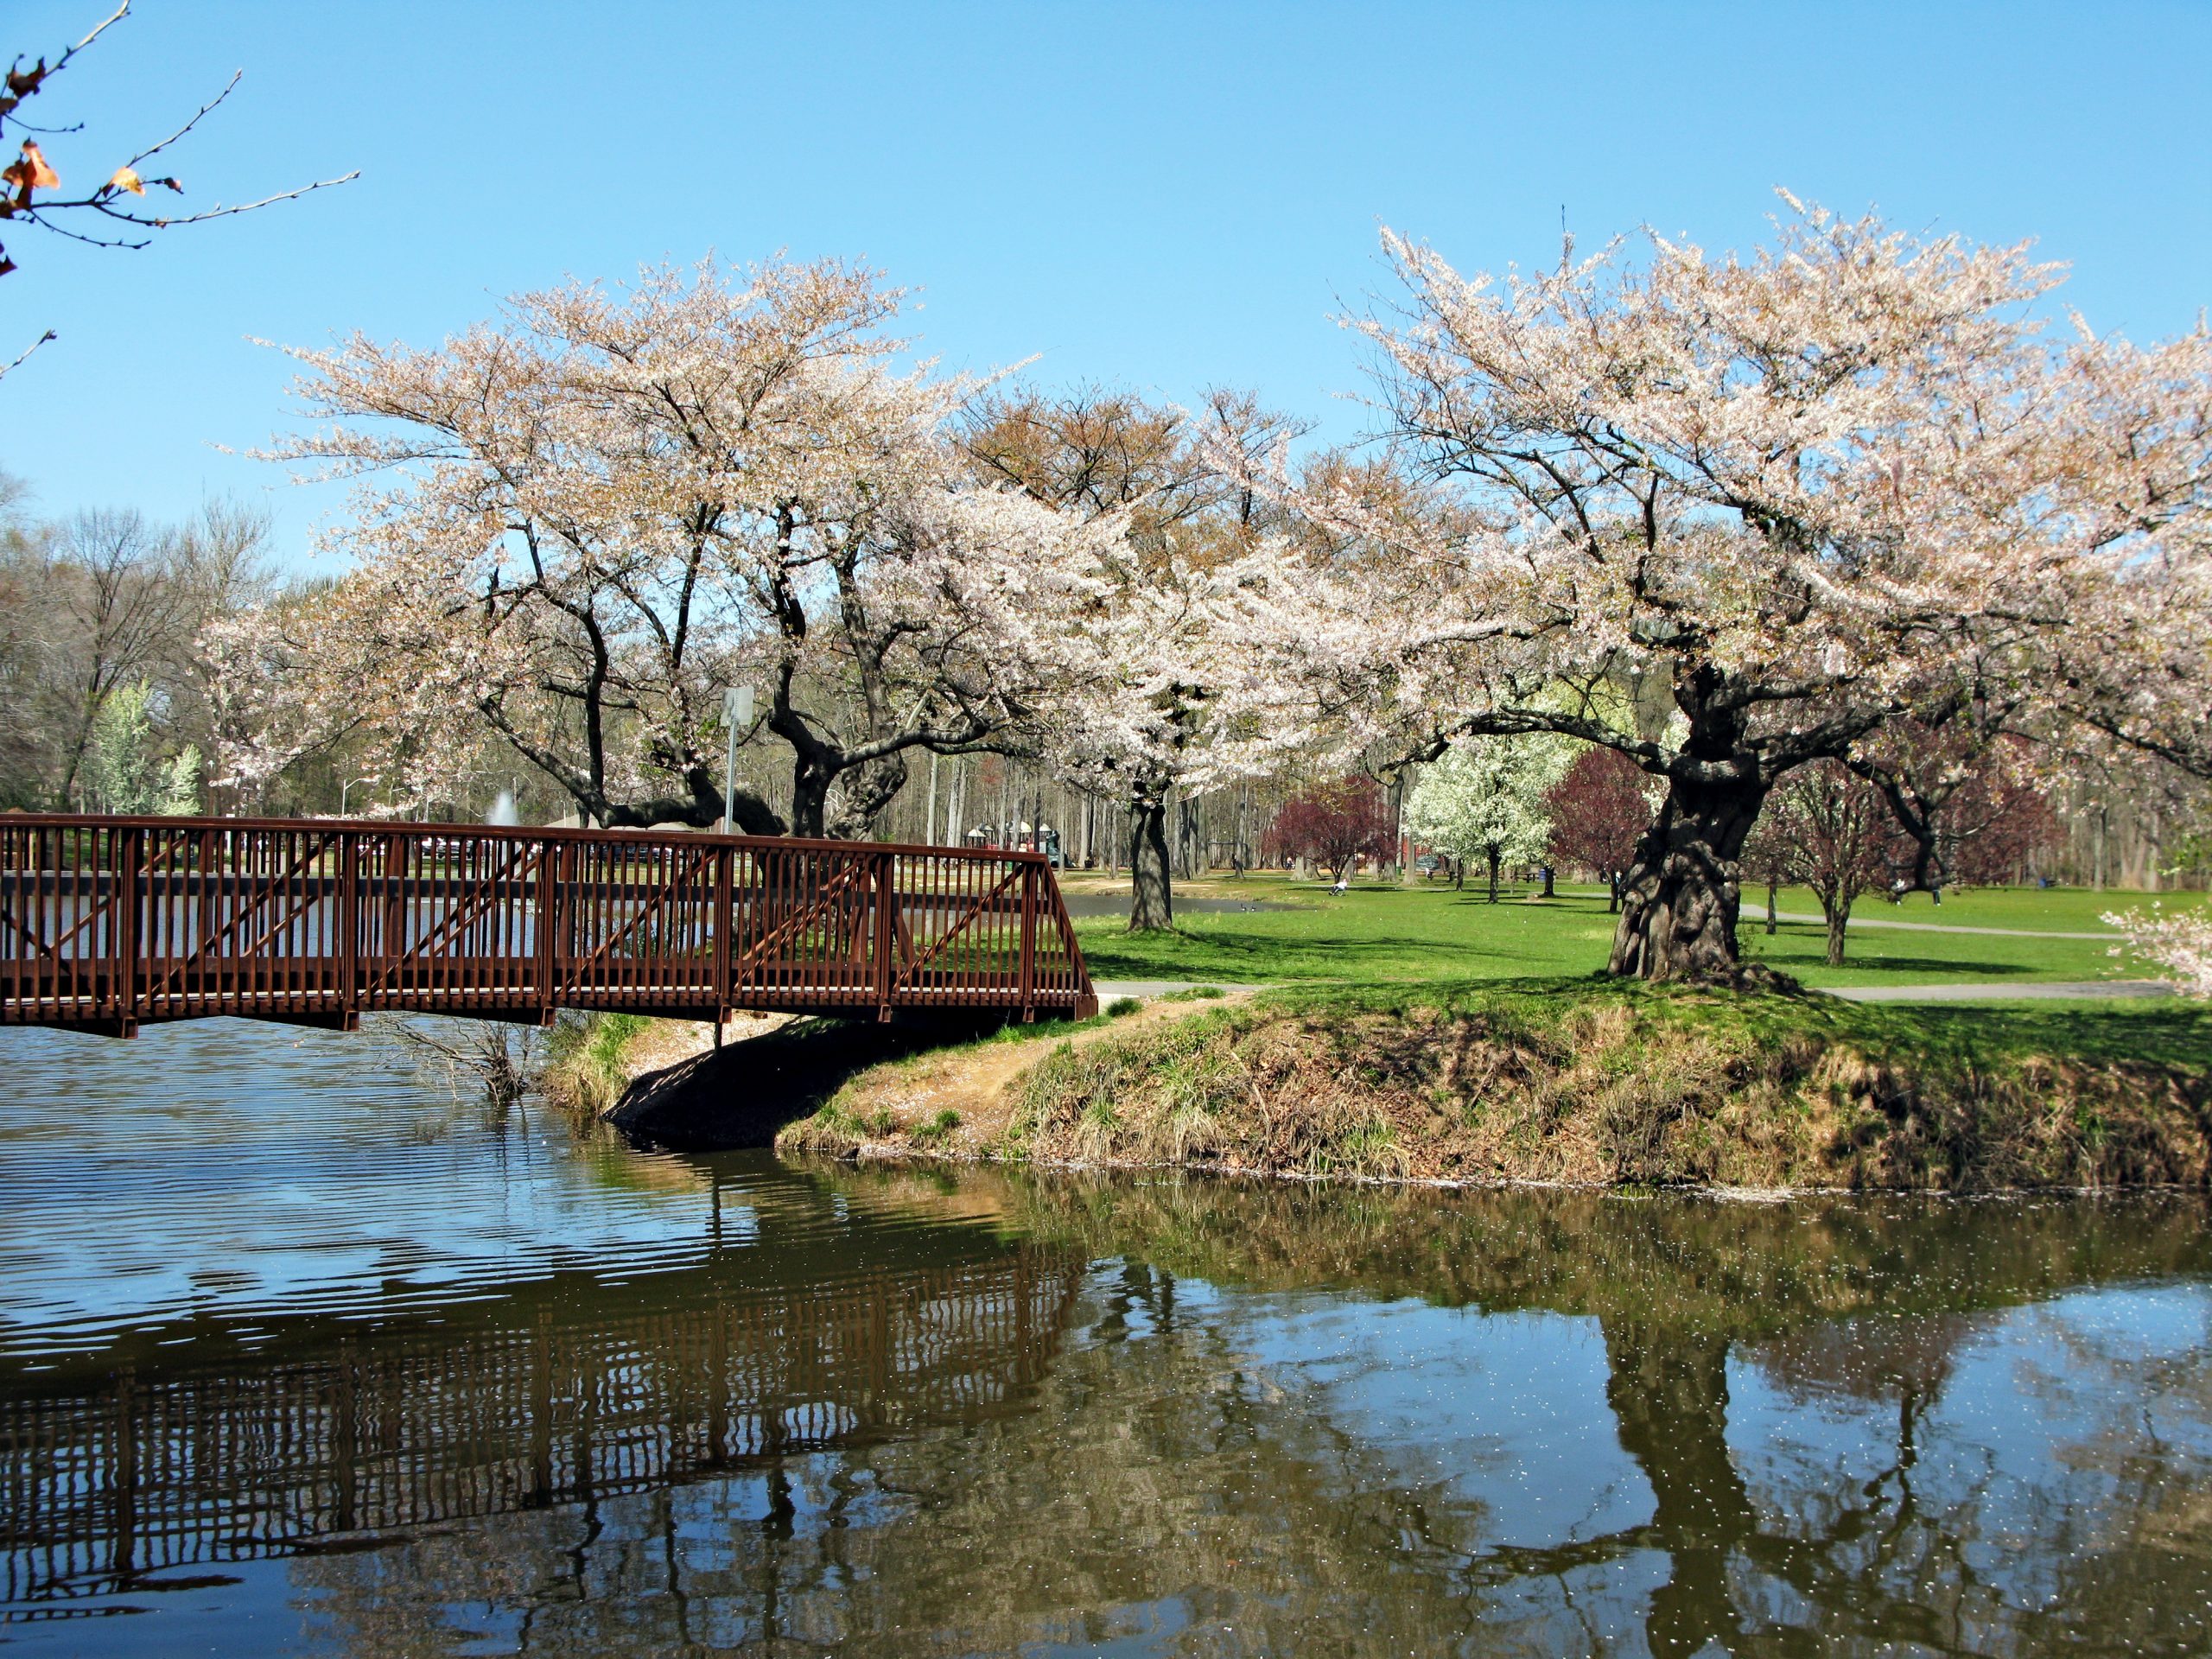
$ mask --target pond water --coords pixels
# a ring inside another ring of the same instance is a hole
[[[422,1079],[388,1041],[213,1022],[153,1031],[132,1044],[21,1031],[0,1035],[0,1642],[23,1653],[1229,1655],[2173,1652],[2212,1648],[2212,1251],[2196,1198],[1752,1204],[1545,1192],[1467,1194],[786,1166],[764,1156],[637,1154],[535,1104],[495,1113]]]

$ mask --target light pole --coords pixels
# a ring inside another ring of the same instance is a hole
[[[341,798],[340,817],[342,820],[346,815],[347,798],[352,783],[358,782],[367,784],[373,783],[375,779],[365,777],[345,779],[341,783]]]
[[[726,688],[723,705],[726,734],[725,798],[721,823],[721,833],[732,833],[734,825],[732,807],[734,786],[734,768],[740,728],[751,726],[755,696],[751,686]]]

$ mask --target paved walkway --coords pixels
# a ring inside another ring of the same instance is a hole
[[[2167,982],[2151,980],[2114,980],[2086,982],[1989,983],[1935,983],[1911,985],[1824,988],[1829,995],[1857,1001],[1904,1002],[1979,1001],[1999,999],[2013,1000],[2098,999],[2172,995],[2174,988]]]
[[[1240,992],[1263,989],[1263,986],[1211,981],[1198,982],[1153,980],[1139,981],[1094,981],[1093,988],[1102,1007],[1122,996],[1147,1001],[1204,986],[1226,992]]]
[[[1917,922],[1853,915],[1847,924],[1848,929],[1876,928],[1927,932],[2050,939],[2118,941],[2125,936],[2113,931],[2054,931]],[[1777,921],[1822,925],[1825,919],[1818,913],[1777,911]],[[1764,906],[1745,906],[1742,918],[1746,925],[1764,922]]]

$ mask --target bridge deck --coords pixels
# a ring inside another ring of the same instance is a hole
[[[45,1025],[130,1035],[143,1023],[224,1014],[352,1029],[364,1011],[397,1009],[546,1024],[563,1007],[715,1020],[736,1008],[887,1017],[904,1008],[1090,1014],[1096,1001],[1048,861],[1034,853],[731,836],[307,820],[241,820],[0,816],[0,1025]]]

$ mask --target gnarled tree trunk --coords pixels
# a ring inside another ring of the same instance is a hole
[[[1131,931],[1160,931],[1173,927],[1172,895],[1166,830],[1166,791],[1145,789],[1132,793],[1128,809],[1128,847],[1132,886]]]
[[[827,810],[830,790],[839,772],[835,756],[820,746],[803,747],[795,744],[791,834],[797,838],[822,838],[827,835]]]
[[[865,840],[875,835],[879,819],[903,789],[910,774],[904,753],[894,753],[862,762],[841,772],[830,793],[826,820],[829,836],[842,840]]]
[[[1641,837],[1628,875],[1608,971],[1616,976],[1663,981],[1732,983],[1744,978],[1736,932],[1740,902],[1738,858],[1768,791],[1765,782],[1737,777],[1721,781],[1672,780],[1656,823]]]

